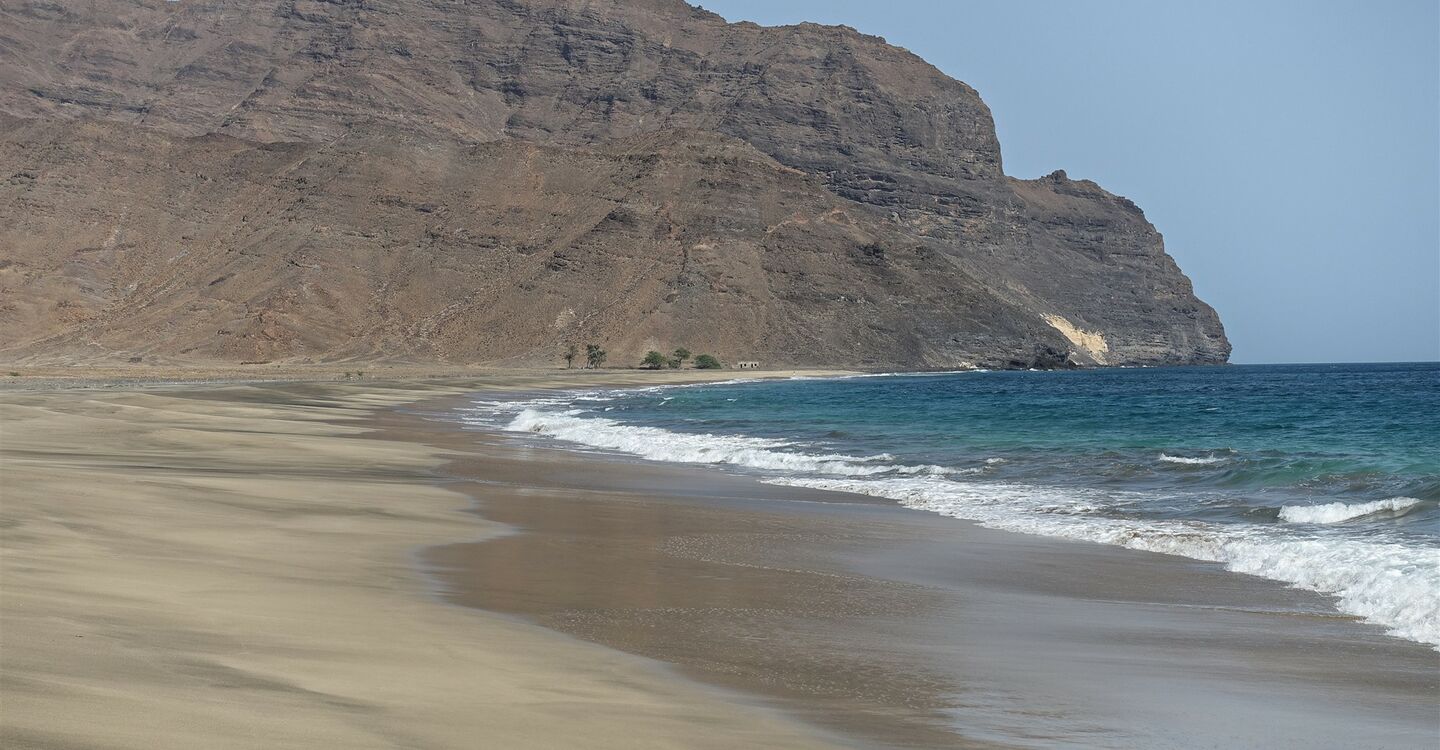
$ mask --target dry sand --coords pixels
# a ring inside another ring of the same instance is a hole
[[[212,385],[206,390],[15,392],[0,394],[0,526],[4,533],[0,575],[0,745],[10,748],[775,747],[826,747],[821,735],[769,710],[671,676],[662,666],[503,617],[448,605],[433,597],[414,561],[423,546],[481,538],[495,529],[465,510],[472,501],[429,481],[448,456],[427,445],[366,437],[358,421],[387,406],[459,391],[468,386],[363,384]],[[496,376],[486,383],[521,388],[559,385],[555,376]],[[605,380],[715,377],[704,373],[645,374]]]

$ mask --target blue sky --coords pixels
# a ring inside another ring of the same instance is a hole
[[[1131,0],[700,0],[705,7],[727,18],[771,25],[800,22],[843,23],[903,46],[978,89],[995,114],[1007,173],[1030,179],[1060,168],[1134,200],[1166,237],[1167,248],[1224,319],[1237,362],[1440,360],[1440,3],[1430,0],[1376,2],[1296,1],[1178,3]]]

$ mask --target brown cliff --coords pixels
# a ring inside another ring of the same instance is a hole
[[[550,361],[566,343],[604,342],[616,364],[674,345],[768,363],[910,368],[1223,362],[1230,351],[1218,319],[1164,251],[1160,236],[1131,202],[1061,173],[1028,182],[1005,177],[990,112],[974,91],[905,51],[844,27],[736,25],[675,0],[609,2],[364,0],[360,2],[128,3],[5,2],[0,33],[0,125],[0,350],[7,359],[287,360]]]

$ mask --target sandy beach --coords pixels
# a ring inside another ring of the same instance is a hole
[[[1181,558],[992,531],[856,496],[771,486],[714,472],[573,452],[525,435],[462,431],[442,417],[466,393],[714,377],[690,373],[484,375],[462,381],[226,384],[0,392],[0,530],[0,745],[25,748],[290,747],[1428,747],[1434,745],[1440,684],[1435,652],[1333,612],[1322,597]]]
[[[435,598],[415,560],[426,546],[482,539],[498,530],[471,512],[468,496],[435,485],[433,473],[452,457],[433,446],[378,438],[361,422],[391,406],[462,391],[458,385],[314,384],[107,391],[15,392],[0,394],[0,448],[3,452],[3,566],[0,582],[0,744],[10,748],[639,747],[827,747],[819,733],[767,709],[675,677],[658,665],[507,618],[444,604]],[[533,388],[535,378],[513,376],[488,383]]]

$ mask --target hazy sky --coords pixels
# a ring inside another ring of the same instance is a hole
[[[995,114],[1007,174],[1030,179],[1060,168],[1134,200],[1166,237],[1167,248],[1224,320],[1237,362],[1440,360],[1440,4],[1433,0],[1353,2],[1318,0],[1185,3],[1115,0],[698,0],[726,18],[772,25],[809,21],[847,24],[907,48],[978,90]]]

